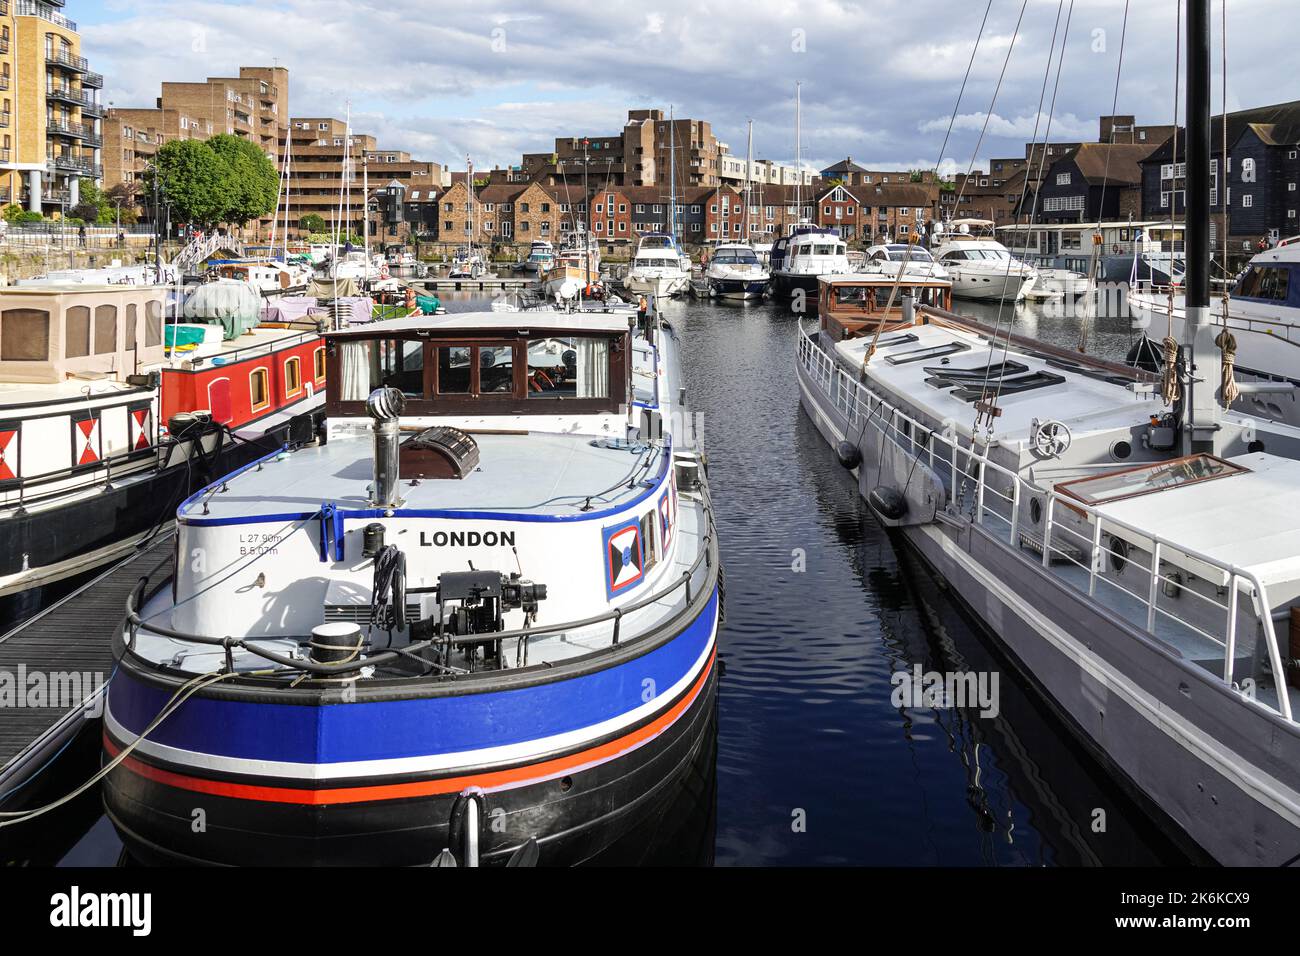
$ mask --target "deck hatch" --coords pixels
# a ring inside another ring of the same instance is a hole
[[[933,358],[937,358],[970,350],[971,346],[965,343],[956,342],[944,343],[946,344],[901,353],[885,357],[885,361],[892,365],[908,364]]]
[[[1025,375],[1001,379],[996,382],[990,382],[989,386],[996,385],[996,393],[1003,397],[1064,383],[1065,377],[1046,372],[1040,371]],[[974,383],[953,391],[953,395],[963,401],[972,402],[980,400],[990,389],[983,386],[977,387]]]

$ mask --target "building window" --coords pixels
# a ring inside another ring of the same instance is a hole
[[[1056,185],[1061,186],[1066,186],[1071,184],[1071,173],[1067,171],[1057,174],[1056,179]]]
[[[9,309],[0,314],[0,361],[46,361],[48,357],[50,316],[48,311],[31,309]]]
[[[1242,182],[1251,183],[1256,182],[1256,164],[1254,158],[1246,158],[1242,160],[1241,167]]]
[[[250,375],[250,403],[252,411],[259,411],[269,406],[269,374],[267,368],[256,368]]]
[[[1242,196],[1242,208],[1253,208],[1253,195],[1247,194]]]

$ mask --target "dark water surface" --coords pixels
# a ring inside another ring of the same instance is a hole
[[[727,582],[727,621],[720,641],[725,670],[720,697],[715,861],[719,864],[1062,865],[1184,863],[1159,831],[1129,802],[1000,656],[996,643],[959,612],[924,568],[871,519],[853,481],[800,408],[793,366],[798,321],[776,304],[734,305],[683,301],[665,307],[683,340],[690,405],[702,415]],[[121,846],[91,793],[70,809],[25,827],[22,841],[0,843],[0,859],[17,863],[113,866]],[[891,703],[891,676],[919,664],[923,670],[997,673],[999,716],[982,718],[974,709],[900,707]],[[1016,331],[1072,347],[1078,341],[1078,320],[1044,318],[1037,309],[1016,311]],[[1109,356],[1122,355],[1129,341],[1126,321],[1101,319],[1091,328],[1090,347]],[[56,797],[94,771],[93,747],[48,787]],[[998,307],[962,307],[992,325]],[[473,307],[475,300],[447,295],[453,312]],[[1106,832],[1092,832],[1095,810],[1105,810]]]
[[[988,637],[976,633],[923,568],[871,519],[851,477],[801,410],[793,367],[798,320],[778,306],[679,302],[666,307],[685,341],[690,404],[704,415],[710,479],[727,579],[727,622],[720,646],[726,668],[721,693],[716,861],[720,864],[1059,865],[1180,863],[1181,857],[1013,674]],[[962,709],[910,709],[891,704],[891,676],[919,664],[924,671],[998,671],[1001,713],[993,719]],[[1017,314],[1015,331],[1073,345],[1078,322],[1042,319],[1035,311]],[[1092,333],[1110,355],[1127,347],[1127,323],[1102,319]],[[1106,833],[1092,832],[1093,812],[1106,811]],[[985,306],[978,317],[992,324],[998,309]]]

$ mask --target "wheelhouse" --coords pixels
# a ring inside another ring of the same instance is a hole
[[[327,335],[327,413],[332,417],[357,417],[365,415],[365,402],[373,388],[398,388],[406,398],[405,414],[417,417],[448,415],[592,414],[625,412],[629,402],[631,379],[631,325],[625,313],[547,314],[540,324],[520,324],[527,314],[498,313],[489,318],[477,315],[472,327],[456,316],[400,319]]]
[[[922,305],[947,310],[951,309],[951,283],[945,280],[907,279],[900,284],[887,276],[855,276],[851,277],[824,277],[820,284],[818,312],[822,329],[835,341],[887,332],[912,325],[914,321],[914,307]]]

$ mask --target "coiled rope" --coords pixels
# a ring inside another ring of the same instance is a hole
[[[1221,374],[1221,400],[1224,408],[1230,407],[1240,395],[1241,391],[1235,379],[1235,360],[1237,344],[1234,336],[1225,324],[1224,328],[1216,335],[1215,343],[1222,353]]]
[[[1177,376],[1178,343],[1172,335],[1167,335],[1163,340],[1163,348],[1164,352],[1162,373],[1161,392],[1163,401],[1166,406],[1172,406],[1181,399],[1181,385]]]

